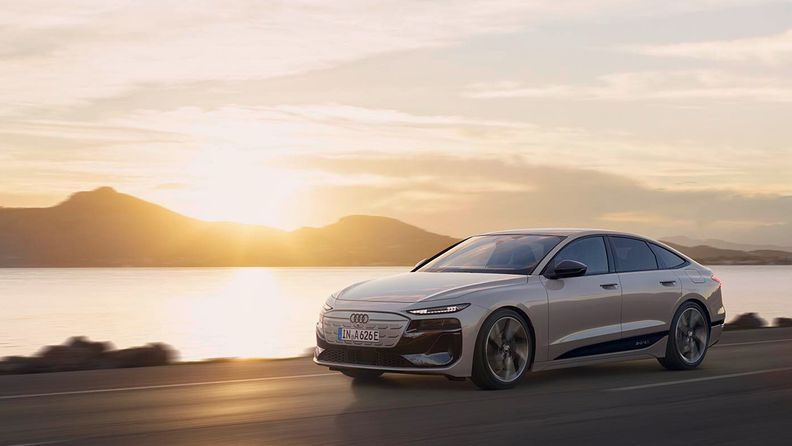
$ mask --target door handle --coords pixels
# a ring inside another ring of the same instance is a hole
[[[619,284],[615,283],[609,283],[605,284],[601,284],[600,286],[604,289],[617,289],[619,286]]]
[[[677,282],[676,280],[672,280],[668,281],[660,281],[660,284],[664,286],[674,286],[678,283]]]

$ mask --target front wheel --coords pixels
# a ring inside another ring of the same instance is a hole
[[[532,340],[528,324],[520,314],[512,310],[506,309],[501,309],[489,316],[480,329],[477,339],[473,362],[472,381],[480,388],[487,390],[496,390],[510,388],[517,384],[527,371],[532,358]]]
[[[381,376],[384,372],[379,370],[361,369],[341,369],[341,373],[356,380],[363,381],[372,380]]]
[[[710,330],[708,319],[700,306],[692,302],[687,302],[679,308],[672,322],[668,338],[666,357],[657,359],[661,365],[670,370],[687,370],[696,368],[703,361],[708,347]]]

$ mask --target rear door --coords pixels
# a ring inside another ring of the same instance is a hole
[[[673,312],[682,292],[680,280],[677,276],[677,270],[667,268],[661,249],[676,257],[673,253],[649,242],[636,238],[617,236],[609,236],[615,263],[622,289],[622,311],[621,324],[622,338],[636,338],[638,342],[653,342],[668,331]]]
[[[565,359],[593,354],[587,347],[605,342],[616,341],[620,338],[621,294],[618,275],[608,257],[605,236],[586,236],[572,241],[556,254],[547,267],[551,267],[563,260],[575,260],[588,265],[586,275],[578,277],[555,279],[542,278],[549,300],[549,359]]]

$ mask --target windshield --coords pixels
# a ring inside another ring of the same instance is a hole
[[[514,234],[510,235],[489,235],[472,237],[460,243],[421,267],[418,271],[425,272],[465,272],[486,273],[529,274],[549,251],[553,249],[563,238],[558,236]]]

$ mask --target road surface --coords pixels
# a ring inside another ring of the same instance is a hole
[[[377,382],[360,384],[301,359],[276,361],[185,365],[141,369],[109,370],[0,377],[0,445],[62,444],[67,445],[308,445],[489,444],[582,445],[602,443],[607,445],[724,444],[792,444],[792,328],[727,332],[697,371],[667,372],[652,360],[542,372],[529,375],[518,389],[498,392],[477,391],[469,382],[451,382],[442,377],[387,375]]]

